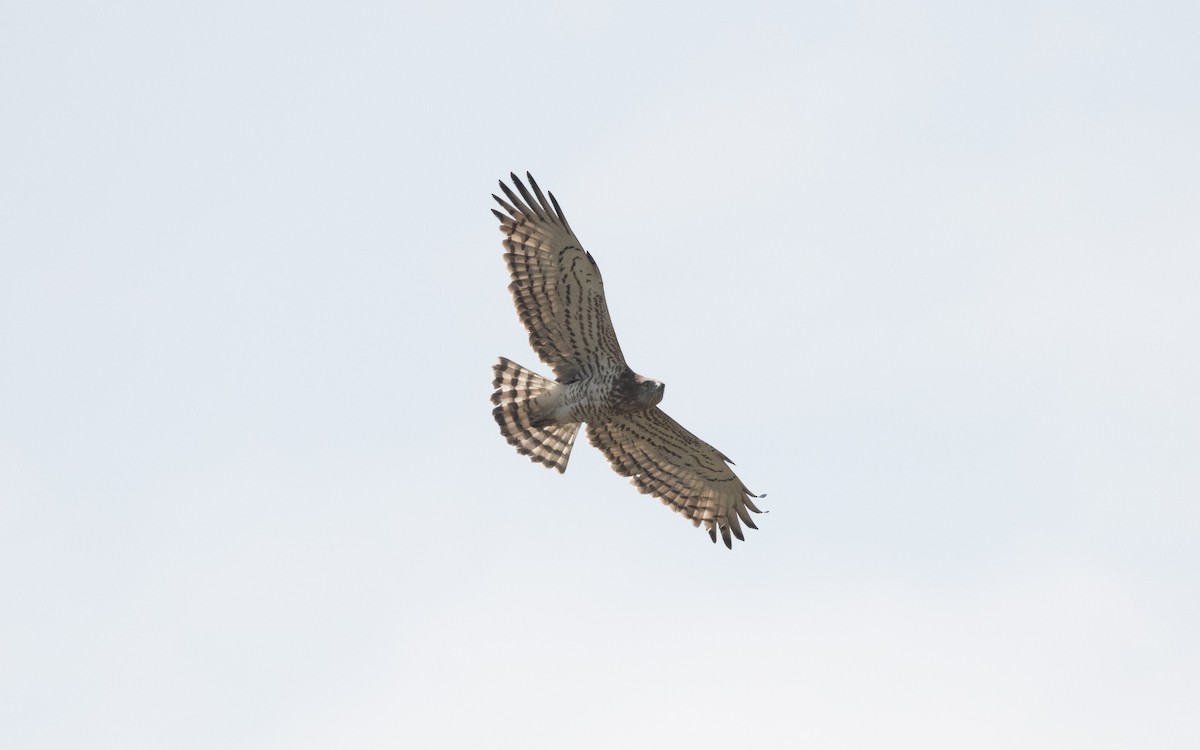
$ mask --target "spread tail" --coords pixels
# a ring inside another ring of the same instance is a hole
[[[492,402],[496,404],[493,415],[507,441],[532,460],[564,473],[580,423],[558,424],[540,423],[534,399],[550,392],[559,384],[502,357],[494,369]]]

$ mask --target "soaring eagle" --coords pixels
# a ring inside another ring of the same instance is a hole
[[[718,530],[725,545],[731,548],[731,536],[744,541],[741,523],[757,528],[748,512],[761,513],[750,499],[755,497],[728,466],[733,462],[657,408],[664,396],[665,384],[636,374],[626,362],[612,326],[598,265],[575,236],[552,193],[546,197],[528,172],[529,190],[515,174],[510,175],[519,196],[502,181],[499,186],[508,200],[492,195],[505,212],[491,210],[499,220],[514,303],[536,353],[556,373],[553,381],[502,357],[494,367],[493,415],[507,441],[534,461],[564,472],[581,422],[587,424],[588,440],[607,457],[615,471],[630,478],[640,492],[655,496],[700,527],[702,523],[715,543]]]

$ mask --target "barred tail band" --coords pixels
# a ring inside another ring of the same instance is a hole
[[[506,440],[521,453],[546,466],[564,473],[580,424],[545,424],[540,422],[534,399],[554,389],[558,384],[501,356],[498,364],[494,366],[493,392],[491,399],[495,406],[493,416]]]

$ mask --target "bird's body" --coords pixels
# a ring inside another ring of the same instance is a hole
[[[609,415],[633,413],[651,408],[661,401],[665,385],[643,378],[628,369],[624,372],[613,375],[606,373],[565,383],[559,383],[543,396],[532,413],[539,415],[534,419],[548,423],[592,423],[606,419]]]
[[[739,520],[756,529],[747,511],[760,512],[751,501],[753,497],[728,466],[728,459],[657,409],[666,389],[662,383],[636,374],[626,363],[611,323],[599,269],[591,255],[582,249],[552,194],[548,202],[531,176],[527,175],[533,195],[515,175],[511,176],[520,198],[505,183],[499,183],[509,201],[493,196],[506,212],[492,211],[500,220],[515,305],[537,354],[556,371],[557,380],[547,379],[503,357],[494,368],[493,414],[508,442],[535,461],[564,472],[581,422],[587,424],[589,441],[602,451],[617,472],[631,478],[640,491],[656,496],[698,525],[704,524],[714,542],[719,531],[726,546],[731,546],[730,535],[743,539]]]

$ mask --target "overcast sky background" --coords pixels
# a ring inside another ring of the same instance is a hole
[[[443,747],[1186,748],[1200,747],[1200,300],[1200,12],[1195,2],[737,3],[721,8],[669,3],[4,3],[0,23],[0,743],[8,748],[439,748]],[[543,372],[512,307],[490,195],[500,177],[529,169],[554,194],[603,270],[616,329],[633,368],[668,384],[664,410],[727,454],[769,512],[731,553],[616,475],[582,438],[563,477],[529,462],[504,442],[490,416],[490,367],[500,354]]]

